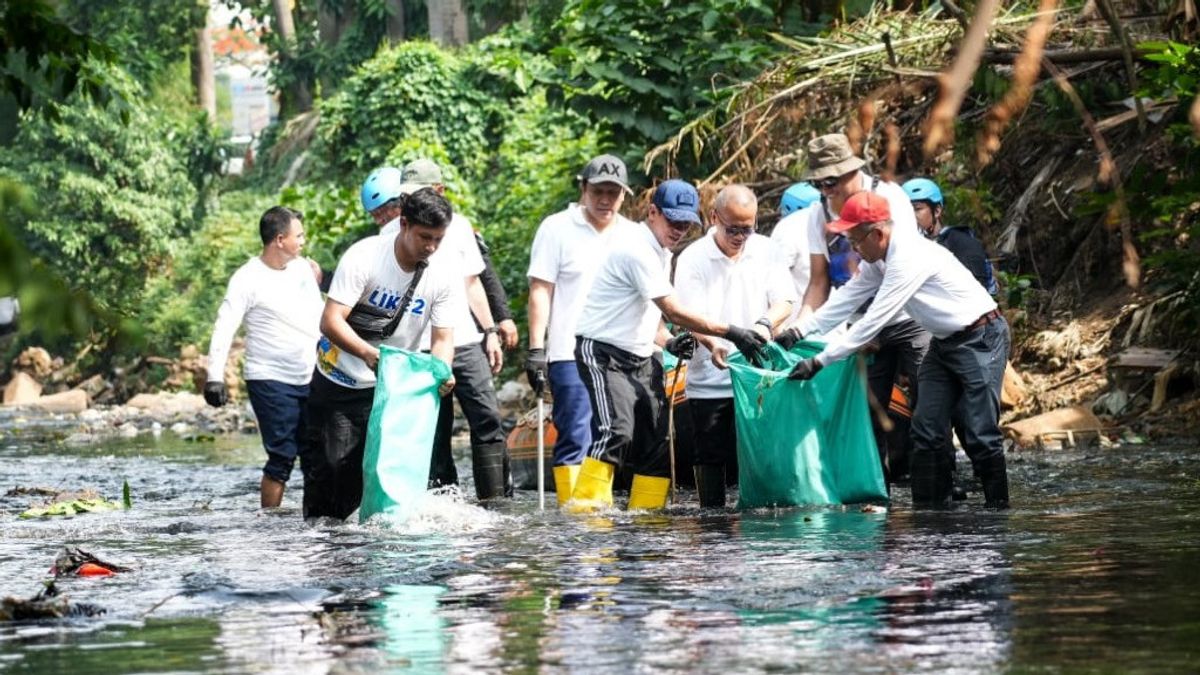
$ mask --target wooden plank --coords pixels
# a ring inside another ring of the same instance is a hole
[[[1150,370],[1157,371],[1167,366],[1179,355],[1181,350],[1170,350],[1132,347],[1120,353],[1111,367]]]

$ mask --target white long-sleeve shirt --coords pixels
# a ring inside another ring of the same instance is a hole
[[[874,264],[860,266],[858,275],[831,295],[830,300],[799,327],[806,335],[814,329],[838,324],[872,292],[875,298],[864,316],[840,338],[828,344],[815,359],[823,366],[847,357],[877,335],[899,312],[904,311],[936,338],[945,338],[965,328],[990,311],[997,309],[995,301],[952,253],[935,242],[919,237],[892,237],[884,259],[886,266]]]
[[[245,380],[272,380],[297,385],[308,384],[315,366],[320,317],[324,304],[309,262],[303,258],[292,260],[281,270],[271,269],[256,255],[237,270],[230,280],[225,296],[219,308],[210,343],[207,381],[222,381],[231,343],[240,325],[245,324],[246,344],[244,374]]]

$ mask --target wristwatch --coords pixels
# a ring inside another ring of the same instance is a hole
[[[767,317],[763,317],[755,321],[755,325],[760,325],[766,328],[769,333],[773,331],[773,326],[771,321]]]
[[[498,326],[494,325],[483,329],[484,336],[491,334],[498,334]]]

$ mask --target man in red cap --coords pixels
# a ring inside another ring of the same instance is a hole
[[[799,380],[811,379],[825,365],[847,357],[873,338],[898,312],[905,311],[934,337],[918,374],[919,395],[912,420],[913,448],[911,463],[913,505],[944,505],[951,499],[954,456],[947,437],[952,410],[964,410],[963,446],[982,482],[987,507],[1006,508],[1009,500],[1006,466],[998,422],[1002,381],[1009,348],[1009,329],[994,300],[949,250],[921,237],[893,236],[893,222],[888,201],[876,193],[863,191],[849,197],[837,219],[828,225],[831,232],[844,233],[855,251],[869,264],[861,266],[859,274],[833,293],[828,301],[813,315],[802,320],[798,328],[803,335],[821,326],[837,325],[868,298],[875,296],[865,315],[842,336],[830,342],[820,354],[797,363],[789,377]]]

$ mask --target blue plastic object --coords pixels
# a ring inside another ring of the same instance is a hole
[[[369,213],[391,200],[402,196],[403,179],[401,170],[393,167],[380,167],[371,172],[364,182],[360,191],[360,196],[363,207]]]
[[[911,201],[928,201],[932,203],[940,205],[944,203],[943,194],[938,185],[930,179],[924,178],[915,178],[903,183],[902,188]]]
[[[785,217],[820,200],[821,194],[817,189],[807,182],[800,182],[792,185],[785,191],[781,199],[780,210],[781,216]]]

